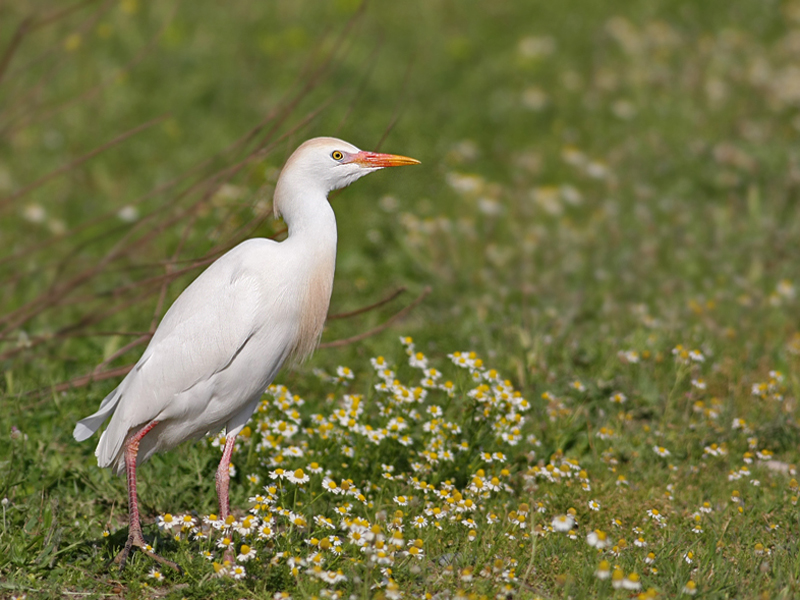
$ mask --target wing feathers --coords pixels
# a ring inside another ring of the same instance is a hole
[[[80,442],[85,440],[92,436],[112,413],[116,408],[122,397],[118,387],[103,400],[97,412],[83,419],[77,423],[74,429],[73,434],[74,439]]]
[[[216,261],[182,293],[165,315],[139,362],[115,391],[104,400],[98,412],[83,420],[76,426],[74,434],[77,440],[87,439],[113,411],[110,423],[101,437],[96,450],[99,465],[119,468],[124,442],[134,429],[153,420],[161,422],[145,439],[143,456],[168,449],[186,440],[202,435],[211,427],[239,425],[253,400],[259,397],[290,354],[309,354],[318,340],[329,302],[336,250],[320,255],[306,255],[286,243],[256,239],[244,242]],[[309,278],[298,278],[297,273],[309,272]]]
[[[259,339],[258,346],[264,345],[259,333],[265,325],[269,331],[285,331],[286,315],[276,308],[275,303],[286,283],[281,274],[264,268],[264,264],[281,263],[273,254],[278,245],[269,240],[250,240],[235,248],[212,265],[186,289],[167,312],[139,362],[118,388],[125,402],[113,402],[117,409],[99,442],[96,452],[100,466],[108,466],[118,461],[124,442],[131,430],[154,419],[198,419],[213,395],[221,372],[228,370],[247,353],[248,372],[238,375],[238,379],[257,378],[258,373],[270,359],[285,352],[283,348],[271,346],[286,344],[285,336],[271,336],[267,347],[251,348],[255,338]],[[104,403],[98,413],[86,418],[76,427],[75,435],[85,439],[98,429],[115,407]],[[226,386],[231,409],[247,398],[230,397],[231,388]],[[255,361],[249,355],[254,353],[259,355]]]

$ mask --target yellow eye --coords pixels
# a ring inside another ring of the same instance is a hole
[[[336,150],[332,152],[331,157],[335,160],[339,161],[340,160],[344,157],[343,153],[340,151]]]

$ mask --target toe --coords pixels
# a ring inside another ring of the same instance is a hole
[[[141,552],[156,561],[175,570],[182,575],[184,570],[176,563],[167,559],[152,551],[152,549],[146,542],[142,536],[135,533],[130,535],[124,547],[116,556],[112,561],[119,564],[120,573],[124,570],[129,556],[134,547],[138,548]]]

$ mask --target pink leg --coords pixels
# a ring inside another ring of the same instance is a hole
[[[152,430],[159,422],[151,421],[126,441],[125,452],[125,459],[129,506],[129,536],[125,546],[114,560],[120,563],[120,571],[123,570],[131,550],[135,546],[152,558],[159,562],[182,572],[181,568],[175,563],[160,556],[147,549],[147,544],[143,536],[140,522],[136,478],[136,465],[139,445],[144,436]]]
[[[223,521],[230,515],[229,494],[229,482],[230,476],[229,467],[235,444],[236,436],[226,437],[226,442],[221,460],[216,475],[216,487],[219,503],[220,517]]]
[[[136,465],[140,441],[157,425],[157,421],[152,421],[131,437],[126,445],[125,452],[125,460],[127,481],[129,508],[129,533],[134,536],[143,541],[141,529],[138,502],[136,470]]]
[[[230,474],[229,467],[232,455],[234,449],[236,436],[226,436],[226,442],[216,476],[216,486],[219,503],[220,517],[224,522],[230,514],[229,491],[229,486]],[[232,563],[234,562],[234,551],[230,548],[224,553],[223,560]]]

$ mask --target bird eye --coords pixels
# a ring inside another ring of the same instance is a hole
[[[344,155],[341,151],[336,150],[332,152],[331,156],[333,159],[338,161],[343,159]]]

